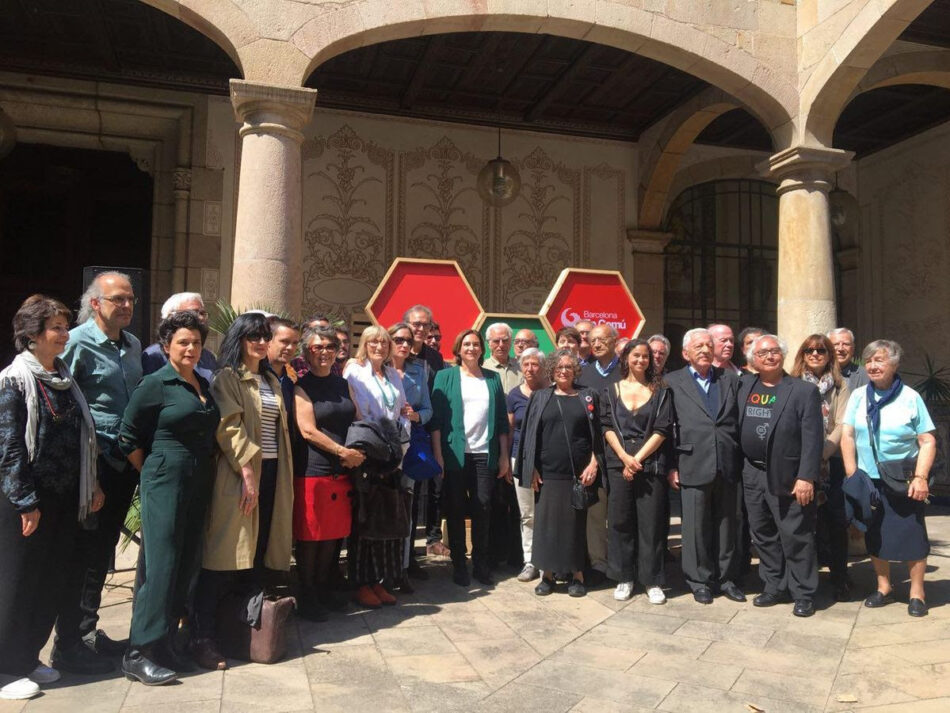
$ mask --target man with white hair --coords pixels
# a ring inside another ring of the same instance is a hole
[[[484,367],[496,372],[500,375],[502,386],[506,395],[514,388],[520,385],[524,380],[517,363],[511,359],[510,351],[512,343],[512,330],[508,324],[500,322],[491,324],[486,330],[485,334],[489,349],[491,355],[482,363]]]
[[[794,601],[793,615],[806,618],[814,613],[813,599],[818,585],[818,570],[815,534],[817,515],[814,483],[818,479],[825,440],[820,393],[816,385],[784,374],[783,365],[787,352],[786,344],[774,334],[756,337],[746,355],[757,373],[742,380],[738,396],[740,441],[745,462],[742,479],[750,530],[759,555],[759,573],[764,585],[763,590],[752,602],[756,607],[768,607],[787,600],[789,593]]]
[[[666,370],[666,363],[671,352],[671,344],[668,338],[662,334],[657,333],[651,336],[647,339],[650,350],[656,374],[664,374]]]
[[[713,365],[717,367],[741,376],[742,370],[733,363],[732,359],[735,349],[735,339],[733,331],[727,324],[711,324],[707,329],[713,339]]]
[[[713,365],[713,337],[707,329],[691,329],[683,337],[682,354],[688,365],[667,375],[665,380],[672,393],[676,416],[674,464],[669,473],[670,486],[681,491],[682,511],[682,566],[685,579],[698,603],[711,604],[717,592],[734,601],[745,602],[745,595],[734,581],[738,574],[736,546],[738,491],[742,463],[739,442],[739,408],[737,397],[740,382],[735,374]]]
[[[207,324],[208,316],[201,294],[194,292],[183,292],[171,295],[164,303],[161,309],[161,315],[162,321],[177,312],[192,310],[196,312],[203,323]],[[159,342],[155,342],[143,350],[141,359],[143,375],[147,375],[156,371],[164,366],[167,362],[167,355]],[[216,357],[210,350],[203,348],[195,371],[210,383],[217,366]]]
[[[850,392],[853,393],[861,387],[866,386],[869,381],[865,368],[854,361],[854,334],[849,328],[839,327],[828,332],[826,336],[831,341],[835,358],[838,364],[841,375],[846,381]]]

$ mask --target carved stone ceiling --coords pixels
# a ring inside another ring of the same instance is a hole
[[[310,78],[307,85],[320,89],[319,105],[388,114],[635,141],[644,129],[708,86],[704,81],[652,60],[617,49],[566,38],[545,35],[490,32],[415,37],[353,50],[324,63]],[[0,70],[89,79],[226,94],[228,79],[240,74],[228,55],[209,39],[174,18],[137,0],[4,0],[0,5]],[[846,108],[836,130],[835,145],[866,155],[950,119],[950,90],[910,85],[878,89],[861,95]],[[698,143],[769,151],[769,137],[759,123],[742,109],[722,115],[699,136]],[[950,48],[950,0],[935,0],[900,36],[904,41]]]

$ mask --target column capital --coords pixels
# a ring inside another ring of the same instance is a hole
[[[779,195],[790,190],[803,189],[817,189],[827,193],[833,186],[834,173],[847,167],[855,155],[852,151],[820,147],[794,146],[778,152],[759,164],[757,168],[762,175],[780,180],[780,185],[777,191]]]
[[[302,129],[311,119],[317,94],[317,90],[298,87],[284,87],[230,79],[230,95],[236,118],[244,123],[240,131],[241,136],[251,133],[264,134],[280,134],[299,142],[303,140]]]
[[[673,237],[672,233],[655,230],[633,229],[628,229],[625,236],[632,247],[633,254],[663,254],[665,247]]]

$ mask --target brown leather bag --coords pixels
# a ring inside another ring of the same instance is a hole
[[[264,598],[259,626],[255,627],[249,626],[243,618],[246,607],[246,597],[233,596],[224,598],[219,607],[217,613],[217,643],[221,652],[225,657],[265,664],[275,663],[283,657],[286,652],[286,637],[287,621],[294,609],[296,603],[294,597]]]

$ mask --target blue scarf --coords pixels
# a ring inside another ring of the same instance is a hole
[[[903,384],[899,374],[895,374],[893,382],[887,391],[877,401],[873,383],[868,383],[866,395],[867,407],[867,415],[873,430],[873,434],[868,434],[872,437],[880,432],[880,413],[883,407],[895,399],[901,391]]]

